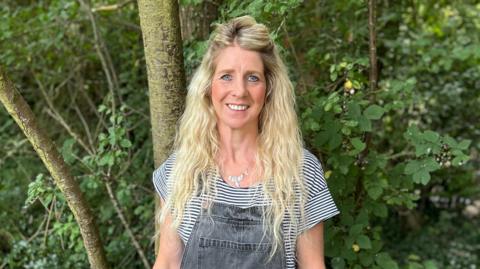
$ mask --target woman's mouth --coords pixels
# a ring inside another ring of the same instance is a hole
[[[227,105],[231,110],[238,111],[246,111],[244,110],[248,109],[249,106],[245,105],[239,105],[231,104],[227,104]]]

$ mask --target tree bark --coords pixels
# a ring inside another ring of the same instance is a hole
[[[109,268],[95,220],[89,206],[83,197],[80,187],[71,174],[62,157],[57,150],[53,142],[49,139],[44,131],[39,127],[32,111],[28,105],[12,83],[6,76],[0,66],[0,100],[26,136],[52,176],[55,183],[64,195],[68,205],[78,223],[91,268],[98,269],[104,269]]]
[[[139,15],[143,38],[148,80],[153,146],[155,167],[160,166],[163,161],[167,158],[170,152],[174,138],[177,121],[183,110],[183,106],[186,92],[183,59],[182,43],[179,16],[178,4],[177,0],[138,0]],[[158,236],[155,241],[155,253],[157,253],[159,244]],[[159,210],[159,199],[157,194],[156,199],[156,211]],[[156,230],[159,230],[158,223],[155,224]]]
[[[193,40],[207,40],[212,29],[211,24],[218,16],[218,7],[222,4],[223,0],[213,0],[211,1],[202,1],[202,3],[195,5],[184,5],[180,7],[180,18],[182,38],[184,41]]]

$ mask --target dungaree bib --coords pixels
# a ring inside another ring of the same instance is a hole
[[[198,216],[189,239],[185,247],[182,259],[181,269],[259,269],[263,268],[268,269],[281,269],[286,268],[284,248],[280,247],[269,261],[268,259],[271,249],[271,238],[267,235],[264,236],[264,229],[262,221],[262,207],[258,206],[243,208],[225,204],[212,202],[210,214],[206,208],[202,208],[202,213]]]

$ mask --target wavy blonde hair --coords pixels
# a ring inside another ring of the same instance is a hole
[[[257,153],[255,157],[257,167],[261,167],[262,174],[263,189],[268,205],[264,212],[264,225],[273,236],[272,256],[279,247],[283,247],[282,234],[282,222],[288,217],[290,224],[289,228],[298,231],[298,209],[303,220],[303,208],[306,198],[301,166],[303,161],[303,146],[295,109],[295,99],[293,86],[288,76],[287,70],[265,25],[257,23],[251,16],[243,16],[218,25],[210,39],[207,51],[200,65],[193,76],[188,88],[185,110],[180,120],[174,146],[176,160],[171,176],[174,180],[171,193],[166,202],[160,218],[162,222],[167,212],[172,214],[174,227],[179,227],[188,201],[199,194],[209,197],[214,187],[214,181],[218,168],[216,157],[219,150],[219,134],[217,129],[215,112],[211,100],[211,84],[215,68],[215,60],[221,50],[229,46],[237,45],[244,49],[260,52],[263,61],[267,87],[265,104],[259,117],[259,135],[257,139]],[[298,189],[302,195],[296,196]]]

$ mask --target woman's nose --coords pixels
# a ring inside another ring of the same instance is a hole
[[[236,83],[234,83],[233,95],[238,97],[242,97],[246,96],[247,92],[247,90],[245,82],[242,80],[237,80]]]

